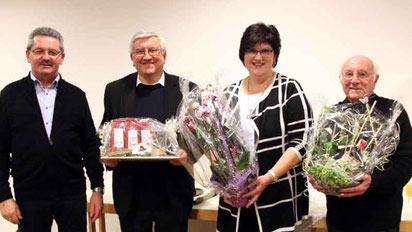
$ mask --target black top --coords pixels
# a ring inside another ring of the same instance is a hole
[[[396,152],[389,157],[390,162],[385,165],[384,171],[375,169],[372,175],[372,181],[370,187],[363,195],[350,198],[339,198],[335,196],[327,196],[327,223],[338,229],[354,232],[359,231],[365,232],[370,231],[379,231],[398,227],[401,220],[402,206],[403,202],[402,195],[403,186],[410,180],[412,169],[412,132],[409,117],[404,109],[397,120],[400,130],[400,140]],[[369,102],[377,101],[375,107],[384,113],[388,113],[394,101],[375,95],[371,95]],[[343,103],[348,101],[346,99]]]
[[[52,128],[50,138],[50,142],[47,135],[35,91],[33,82],[29,76],[6,86],[1,92],[0,101],[0,202],[13,197],[8,182],[10,170],[14,180],[14,188],[17,199],[47,199],[56,196],[78,194],[85,194],[85,178],[83,168],[85,167],[91,182],[91,188],[103,186],[103,167],[99,160],[99,144],[85,94],[82,90],[61,79],[58,86],[55,104]]]
[[[170,164],[163,162],[145,162],[143,163],[135,162],[135,186],[144,186],[145,190],[134,188],[134,207],[138,207],[142,211],[152,212],[168,204],[167,197],[162,190],[168,180],[168,173],[162,170],[170,170]],[[164,87],[159,84],[151,85],[139,84],[136,88],[136,96],[135,100],[137,112],[137,117],[147,117],[152,118],[164,123],[166,119],[163,107],[164,105]],[[148,199],[158,199],[155,201],[148,201]]]
[[[153,85],[149,85],[139,84],[136,88],[136,96],[135,100],[137,112],[137,117],[148,117],[156,119],[164,123],[166,118],[163,107],[164,107],[164,87],[160,84]]]

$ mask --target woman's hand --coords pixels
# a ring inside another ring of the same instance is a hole
[[[225,203],[226,203],[232,206],[233,207],[237,208],[237,206],[233,205],[231,201],[230,202],[229,198],[223,197]]]
[[[246,206],[246,208],[248,208],[257,201],[259,197],[263,191],[268,185],[274,181],[272,176],[270,174],[266,173],[267,174],[258,177],[255,181],[251,183],[248,187],[248,188],[252,190],[241,197],[250,198],[251,198]],[[225,198],[225,202],[227,202],[226,200]]]

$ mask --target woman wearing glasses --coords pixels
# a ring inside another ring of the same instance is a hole
[[[249,185],[251,191],[244,196],[250,199],[246,207],[238,208],[233,207],[227,199],[220,199],[217,226],[217,230],[221,232],[232,231],[294,231],[296,225],[300,224],[303,217],[308,215],[308,194],[302,169],[302,158],[305,154],[305,143],[308,130],[312,122],[311,108],[299,83],[295,80],[272,70],[277,64],[281,46],[279,33],[274,26],[257,23],[249,26],[245,31],[242,37],[239,52],[240,59],[249,72],[249,76],[230,86],[226,89],[229,99],[240,107],[241,126],[246,135],[249,145],[256,148],[259,167],[259,177]]]

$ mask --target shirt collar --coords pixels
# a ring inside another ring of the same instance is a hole
[[[165,86],[165,75],[163,71],[161,77],[156,83],[150,84],[152,85],[161,84],[159,85]],[[139,73],[137,77],[136,88],[139,84],[148,85],[143,83],[140,80]]]
[[[60,80],[60,75],[58,74],[56,78],[55,78],[53,82],[48,88],[56,88]],[[30,73],[30,77],[34,82],[35,85],[39,85],[42,86],[40,80],[39,82],[38,77],[37,79],[31,71]]]
[[[368,98],[370,103],[371,102],[374,100],[375,97],[376,99],[377,95],[373,92]],[[340,103],[351,103],[347,97]]]

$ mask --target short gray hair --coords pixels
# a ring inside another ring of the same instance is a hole
[[[166,52],[166,46],[165,39],[154,32],[142,31],[138,31],[132,38],[129,47],[129,53],[132,54],[133,52],[133,50],[134,44],[137,39],[153,37],[159,38],[162,52],[164,55]]]
[[[32,48],[34,41],[34,37],[37,36],[47,36],[51,37],[56,38],[59,40],[60,44],[59,48],[62,53],[64,53],[64,41],[62,35],[56,30],[52,28],[48,27],[38,27],[31,32],[28,38],[28,43],[26,49],[29,50]]]

